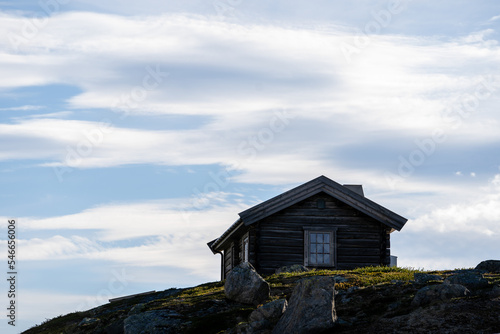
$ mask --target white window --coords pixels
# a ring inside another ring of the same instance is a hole
[[[314,230],[305,230],[304,236],[305,238],[304,246],[305,266],[320,267],[330,267],[335,266],[335,231]]]

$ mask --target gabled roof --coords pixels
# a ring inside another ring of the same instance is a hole
[[[247,226],[255,223],[273,214],[321,192],[325,193],[339,200],[391,228],[400,231],[407,221],[407,219],[376,203],[361,195],[362,189],[360,193],[358,186],[344,186],[322,175],[308,182],[294,188],[253,207],[239,213],[240,218],[232,225],[217,239],[210,242],[209,245],[210,249],[215,252],[220,245],[222,245],[227,238],[244,225]]]

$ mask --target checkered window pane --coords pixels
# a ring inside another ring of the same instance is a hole
[[[310,233],[310,254],[309,259],[311,264],[330,264],[330,233]]]

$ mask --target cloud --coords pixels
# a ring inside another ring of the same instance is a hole
[[[47,25],[37,36],[21,47],[26,54],[10,54],[0,64],[7,71],[15,71],[18,82],[7,80],[0,84],[8,87],[57,82],[79,85],[85,92],[70,99],[69,104],[75,108],[111,108],[119,104],[123,95],[130,95],[142,88],[148,66],[169,74],[145,98],[140,100],[136,108],[127,108],[128,113],[171,113],[224,115],[228,113],[246,113],[279,106],[300,108],[316,114],[349,114],[368,124],[376,124],[385,129],[410,124],[411,129],[421,131],[439,116],[439,112],[449,101],[445,99],[435,99],[436,95],[447,94],[449,99],[472,90],[482,74],[457,76],[455,69],[460,65],[463,74],[477,68],[480,62],[485,67],[498,65],[498,46],[491,44],[476,44],[478,40],[487,42],[488,30],[451,41],[444,41],[428,38],[371,35],[367,36],[367,46],[358,44],[359,35],[333,25],[321,31],[308,28],[270,25],[242,25],[204,17],[174,14],[143,17],[121,17],[103,14],[72,12],[53,16]],[[347,63],[343,45],[348,45],[356,50],[350,57],[354,61]],[[12,25],[4,24],[4,31],[12,33]],[[22,24],[21,18],[10,18],[18,23]],[[483,76],[491,71],[481,70]],[[368,102],[370,110],[365,110]]]
[[[20,247],[24,248],[26,252],[25,255],[22,255],[23,260],[44,260],[52,258],[59,260],[75,257],[75,255],[80,256],[95,251],[98,246],[86,237],[74,236],[66,238],[59,235],[55,235],[47,239],[35,238],[28,240],[19,240]]]
[[[2,152],[0,160],[37,159],[42,166],[73,169],[113,167],[130,164],[188,165],[197,164],[216,164],[235,167],[249,175],[238,176],[238,181],[264,179],[275,184],[297,179],[297,172],[307,177],[325,170],[361,177],[373,173],[367,168],[352,171],[339,160],[332,166],[332,157],[353,145],[360,145],[378,135],[381,145],[389,148],[409,138],[429,138],[434,130],[443,131],[447,137],[446,145],[459,147],[497,142],[499,137],[496,115],[500,77],[489,69],[498,68],[499,50],[488,30],[453,39],[443,40],[433,37],[406,37],[394,35],[368,35],[366,44],[359,44],[360,35],[344,27],[328,25],[321,29],[305,26],[281,26],[262,23],[247,25],[194,15],[172,14],[121,17],[115,15],[79,12],[54,14],[34,37],[19,46],[21,52],[13,52],[12,45],[4,44],[5,55],[0,62],[0,69],[12,74],[0,78],[0,86],[8,88],[56,83],[78,86],[83,92],[66,100],[74,115],[51,113],[31,119],[19,119],[17,123],[0,125],[3,141],[18,143]],[[121,117],[159,115],[208,115],[210,120],[194,129],[161,131],[119,127]],[[25,18],[5,14],[0,30],[8,35],[17,33]],[[115,110],[113,119],[79,120],[79,113],[89,109]],[[270,123],[280,109],[294,116],[282,130],[274,131]],[[342,49],[346,44],[354,49],[349,63]],[[110,122],[109,134],[101,127],[105,122]],[[294,171],[285,166],[297,166]],[[62,116],[73,119],[54,119]]]
[[[450,203],[446,206],[433,208],[408,221],[402,232],[392,235],[391,246],[394,254],[399,256],[399,264],[405,266],[422,267],[428,270],[433,269],[451,269],[463,267],[475,267],[480,261],[497,257],[498,251],[498,240],[500,236],[500,175],[496,175],[486,187],[482,187],[480,193],[469,196],[469,200],[462,200],[458,202]],[[413,247],[406,247],[409,243]]]
[[[80,260],[103,261],[133,267],[168,267],[182,269],[192,275],[217,279],[220,258],[214,256],[205,244],[220,235],[237,219],[237,213],[248,207],[239,201],[228,201],[229,194],[221,193],[217,194],[211,193],[205,198],[195,198],[175,199],[137,203],[111,204],[90,209],[71,215],[38,219],[26,217],[17,218],[22,224],[24,238],[19,241],[23,253],[19,255],[22,261],[45,261]],[[39,235],[49,235],[45,239]],[[38,235],[30,239],[29,235]]]
[[[499,183],[500,175],[495,175],[487,188],[482,188],[482,195],[472,200],[465,202],[452,204],[446,207],[440,208],[436,208],[430,212],[415,219],[408,223],[407,229],[411,231],[427,231],[432,230],[441,233],[455,232],[472,233],[482,235],[486,237],[496,237],[500,236],[500,206],[500,190]]]
[[[0,108],[0,111],[20,111],[37,110],[45,108],[43,106],[31,105],[25,105],[17,107]]]
[[[434,150],[442,152],[450,148],[496,143],[500,139],[496,112],[500,78],[491,68],[497,68],[500,50],[490,29],[447,40],[434,37],[406,37],[398,35],[367,35],[365,44],[359,44],[359,35],[351,29],[332,25],[322,27],[274,25],[262,23],[248,25],[195,15],[169,14],[124,17],[75,11],[53,15],[36,35],[15,47],[8,40],[2,42],[5,57],[0,59],[0,70],[7,74],[0,79],[0,86],[6,89],[55,83],[80,87],[82,92],[66,101],[72,113],[58,111],[16,119],[12,124],[0,124],[1,141],[7,144],[0,155],[0,160],[30,159],[61,174],[81,168],[111,168],[129,164],[188,165],[216,165],[226,167],[232,182],[284,185],[325,174],[333,179],[364,183],[379,198],[386,199],[413,216],[415,225],[445,230],[448,224],[432,222],[451,218],[458,210],[465,218],[452,228],[468,230],[466,225],[486,217],[475,217],[481,205],[485,208],[496,203],[495,193],[467,211],[457,204],[468,194],[456,191],[457,186],[417,177],[402,178],[398,190],[393,192],[384,175],[404,157],[419,149],[414,140],[430,139],[434,130],[441,130],[448,138]],[[164,236],[177,225],[152,223],[159,221],[178,221],[178,212],[161,204],[143,203],[126,208],[109,206],[91,209],[74,215],[35,220],[48,227],[98,228],[100,243],[126,239],[138,235],[144,237]],[[192,129],[151,130],[122,125],[119,119],[139,115],[204,115],[209,120]],[[60,236],[62,248],[57,256],[85,253],[112,258],[119,256],[112,249],[100,250],[100,244]],[[426,193],[432,199],[444,194],[453,194],[453,200],[439,200],[450,205],[423,214],[420,205],[408,207],[405,195],[412,193]],[[0,31],[10,36],[18,34],[24,18],[4,13]],[[122,220],[131,226],[140,219],[141,212],[162,212],[144,223],[147,228],[142,232],[117,228]],[[82,119],[89,109],[114,111],[114,119]],[[341,153],[353,149],[363,157],[363,164],[354,166]],[[154,258],[161,258],[165,249],[152,246],[145,250]],[[112,218],[117,209],[129,213],[120,220]],[[393,162],[376,156],[383,149]],[[110,227],[103,229],[95,224],[99,221]],[[425,160],[432,168],[432,153]],[[497,232],[490,225],[483,231]],[[378,145],[361,150],[371,142]],[[458,168],[450,166],[449,175]],[[351,47],[346,55],[345,46]]]

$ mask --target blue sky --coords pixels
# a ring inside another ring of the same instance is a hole
[[[322,174],[340,183],[364,184],[365,196],[410,219],[403,230],[392,234],[391,248],[400,265],[430,269],[473,267],[483,259],[498,258],[500,231],[500,46],[500,3],[493,1],[358,1],[354,2],[233,0],[197,1],[109,1],[47,0],[43,1],[0,1],[0,200],[1,253],[6,254],[7,218],[19,219],[19,323],[15,331],[2,320],[0,331],[14,333],[58,315],[99,305],[109,298],[151,290],[190,286],[219,279],[219,257],[212,255],[205,243],[219,236],[243,210]]]

